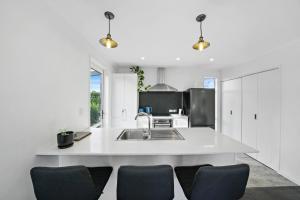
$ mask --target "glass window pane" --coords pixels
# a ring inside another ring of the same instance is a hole
[[[101,113],[102,115],[101,106],[101,98],[102,78],[102,74],[92,69],[90,71],[90,125],[94,127],[101,127]]]
[[[204,88],[209,88],[211,89],[215,88],[215,78],[204,78],[204,84],[203,82]]]

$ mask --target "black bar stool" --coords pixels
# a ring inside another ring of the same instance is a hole
[[[205,165],[186,167],[175,167],[175,173],[187,199],[192,200],[231,200],[235,200],[239,199],[244,195],[249,175],[249,166],[246,164],[239,164],[241,165],[224,166],[218,167],[214,167],[210,165]]]
[[[95,167],[89,168],[82,166],[71,166],[67,167],[38,167],[32,168],[30,172],[33,184],[35,196],[36,196],[37,200],[95,200],[99,198],[102,193],[105,186],[108,181],[113,169],[112,167]]]
[[[121,166],[118,171],[117,192],[117,200],[172,200],[174,197],[174,183],[173,170],[171,166],[167,165],[160,165],[158,166]]]

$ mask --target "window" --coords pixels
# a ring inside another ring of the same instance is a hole
[[[102,109],[102,92],[103,74],[93,69],[90,69],[90,125],[93,127],[102,127],[102,114],[103,116]]]
[[[205,88],[214,89],[215,87],[215,83],[216,79],[214,78],[204,78],[203,87]]]

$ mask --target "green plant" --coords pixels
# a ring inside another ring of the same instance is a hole
[[[69,135],[68,130],[66,129],[59,129],[58,133],[62,133],[60,134],[64,136]]]
[[[152,86],[150,85],[144,86],[144,71],[138,66],[134,66],[130,67],[131,72],[136,73],[138,77],[138,84],[137,82],[138,86],[137,84],[138,88],[138,92],[145,91],[146,91]]]
[[[99,122],[100,118],[100,110],[101,102],[100,93],[98,92],[93,91],[91,92],[90,103],[90,124],[93,125]]]

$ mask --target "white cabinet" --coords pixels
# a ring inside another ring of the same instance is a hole
[[[241,78],[222,82],[222,133],[238,141],[241,141],[241,88]]]
[[[188,116],[175,114],[171,114],[172,123],[172,127],[175,128],[188,128]],[[148,128],[148,117],[144,116],[139,116],[137,120],[137,128]],[[153,128],[153,118],[151,115],[150,120],[150,127]]]
[[[279,170],[280,140],[280,73],[278,69],[249,76],[247,76],[242,78],[242,112],[243,110],[242,119],[242,143],[246,144],[256,149],[260,152],[256,154],[249,154],[254,158],[275,170]]]
[[[137,128],[147,128],[149,127],[149,123],[148,118],[147,116],[139,116],[137,119]],[[150,120],[150,128],[153,128],[152,117],[151,115]]]
[[[257,128],[258,122],[257,124],[258,104],[258,77],[257,75],[253,75],[251,76],[247,76],[242,78],[242,100],[243,98],[242,105],[242,143],[252,147],[256,149],[257,147]],[[248,154],[251,156],[255,158],[256,158],[257,154]]]
[[[136,124],[135,117],[137,113],[137,109],[138,105],[137,101],[138,97],[137,88],[137,74],[124,74],[118,73],[112,75],[112,95],[111,93],[112,103],[111,107],[112,109],[112,127],[119,128],[135,128]]]
[[[258,97],[259,101],[258,108],[258,114],[257,119],[258,123],[257,148],[259,152],[257,156],[257,160],[274,169],[278,171],[279,169],[280,148],[280,144],[281,114],[281,95],[280,90],[281,92],[280,84],[281,86],[280,70],[275,70],[259,74],[258,75]]]
[[[188,128],[188,117],[186,116],[177,116],[179,117],[175,117],[174,116],[173,121],[172,127],[175,128]]]

